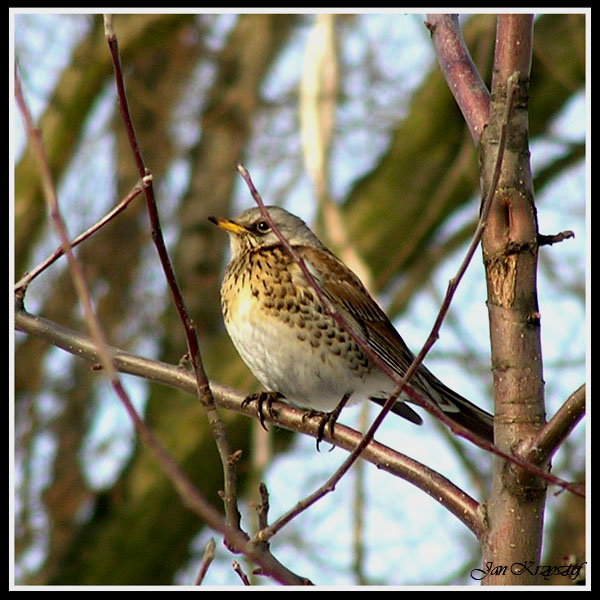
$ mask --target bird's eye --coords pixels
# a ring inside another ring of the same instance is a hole
[[[263,233],[261,234],[267,233],[270,229],[270,227],[266,221],[260,221],[256,223],[255,228],[258,233]]]

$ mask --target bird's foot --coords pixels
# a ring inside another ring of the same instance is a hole
[[[338,418],[342,410],[345,406],[351,394],[345,394],[333,411],[329,412],[323,412],[312,409],[308,410],[303,414],[302,419],[304,421],[314,417],[319,418],[319,422],[316,439],[316,445],[318,451],[320,444],[324,437],[326,427],[329,426],[329,433],[332,440],[334,437],[334,428]]]
[[[243,408],[253,401],[257,401],[257,415],[260,424],[265,431],[269,431],[268,430],[265,424],[265,404],[266,406],[266,413],[270,418],[274,418],[276,416],[272,406],[273,402],[283,397],[279,392],[262,391],[250,395],[243,400],[242,404]]]

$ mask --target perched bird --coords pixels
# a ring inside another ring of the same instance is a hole
[[[378,367],[353,338],[331,315],[257,206],[245,211],[235,218],[209,217],[210,221],[229,233],[231,254],[221,287],[221,303],[226,329],[239,354],[255,376],[269,392],[296,406],[333,414],[345,404],[367,399],[383,404],[396,388],[396,383]],[[355,274],[325,246],[301,219],[278,206],[267,206],[267,211],[275,226],[303,261],[326,299],[356,336],[399,377],[405,373],[414,356],[386,315]],[[489,441],[493,441],[493,417],[447,387],[421,364],[408,384],[425,399],[443,411],[448,418]],[[391,410],[415,424],[422,424],[422,418],[404,402],[412,399],[404,391]]]

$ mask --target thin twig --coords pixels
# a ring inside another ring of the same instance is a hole
[[[83,272],[72,251],[67,233],[65,224],[59,209],[53,178],[48,163],[40,131],[35,126],[30,112],[23,95],[19,76],[15,67],[15,95],[18,106],[23,119],[28,140],[39,169],[42,187],[51,220],[60,240],[62,251],[66,256],[74,285],[83,309],[85,319],[93,339],[97,347],[100,358],[111,382],[116,382],[116,372],[107,351],[106,340],[92,307],[92,302]]]
[[[70,247],[74,248],[96,232],[124,210],[134,198],[136,198],[142,191],[144,186],[148,184],[150,178],[146,177],[136,184],[129,194],[115,207],[108,213],[93,225],[69,242]],[[56,250],[41,263],[22,277],[20,281],[15,284],[15,293],[27,287],[31,282],[35,278],[64,254],[63,246],[59,246]]]
[[[222,495],[225,511],[225,527],[218,530],[224,533],[224,542],[233,551],[243,552],[248,558],[257,562],[264,573],[283,583],[301,585],[311,583],[306,579],[296,574],[282,564],[273,556],[265,545],[253,543],[239,525],[241,519],[237,504],[237,483],[236,472],[224,426],[217,411],[201,358],[195,324],[189,316],[185,303],[177,282],[164,240],[152,184],[151,182],[144,190],[153,239],[175,305],[183,324],[196,383],[196,392],[204,407],[222,465],[224,484],[224,491]],[[113,64],[119,106],[140,178],[149,174],[141,155],[128,105],[120,59],[117,39],[112,27],[112,17],[105,15],[105,34]]]
[[[244,586],[251,586],[251,583],[248,577],[243,570],[239,562],[234,560],[233,562],[232,560],[232,567],[234,571],[238,576],[242,582]]]
[[[197,394],[205,409],[222,464],[224,479],[224,490],[223,499],[227,522],[231,528],[239,528],[241,518],[237,505],[237,484],[235,470],[229,461],[231,451],[224,426],[216,410],[201,357],[195,324],[190,317],[182,294],[178,285],[175,274],[165,243],[152,184],[150,183],[145,189],[146,204],[151,226],[152,236],[166,280],[185,332],[189,356],[197,380]],[[105,35],[112,59],[119,107],[139,175],[144,178],[149,172],[144,163],[135,132],[128,105],[120,59],[117,38],[112,28],[112,18],[105,14]]]
[[[214,559],[215,543],[214,539],[210,538],[205,546],[202,559],[197,573],[194,581],[194,585],[201,585],[207,572],[210,565]]]
[[[575,236],[574,232],[570,230],[566,230],[555,234],[546,235],[542,234],[538,234],[538,246],[548,245],[552,245],[563,241],[567,239],[574,238]]]
[[[268,526],[268,514],[270,506],[268,489],[265,483],[261,482],[259,485],[259,493],[261,501],[256,507],[257,513],[258,525],[260,531]]]

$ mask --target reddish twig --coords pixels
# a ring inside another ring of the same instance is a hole
[[[207,377],[201,357],[195,325],[190,317],[182,294],[178,285],[173,267],[164,240],[152,183],[144,188],[153,241],[174,303],[184,328],[190,360],[197,380],[197,395],[202,402],[219,452],[224,472],[224,490],[223,499],[227,521],[232,528],[239,528],[240,516],[237,506],[237,488],[235,470],[229,462],[228,458],[231,454],[224,426],[215,408]],[[119,109],[123,120],[138,172],[141,177],[147,177],[149,172],[144,163],[139,147],[128,105],[121,65],[117,38],[112,28],[111,18],[107,15],[105,19],[105,35],[109,48],[113,64]]]
[[[177,310],[183,323],[192,364],[198,379],[199,392],[201,399],[205,391],[206,374],[199,358],[198,343],[194,325],[189,315],[182,295],[177,282],[175,273],[164,241],[152,181],[144,190],[152,234],[152,238]],[[113,64],[119,109],[124,123],[138,173],[141,178],[147,177],[150,173],[144,163],[139,147],[128,105],[123,76],[117,39],[113,30],[110,15],[105,15],[105,34]]]
[[[226,528],[216,529],[224,533],[225,544],[233,551],[243,552],[247,557],[257,562],[265,573],[284,583],[305,584],[307,580],[299,576],[277,561],[264,544],[255,544],[240,527],[241,518],[237,505],[237,481],[234,463],[229,459],[232,455],[224,426],[217,411],[201,358],[195,324],[189,316],[184,300],[177,282],[164,240],[152,184],[144,189],[153,239],[170,290],[177,310],[184,327],[190,360],[194,371],[198,398],[202,401],[221,461],[224,480],[224,491],[222,495],[225,511]],[[117,39],[112,27],[112,19],[110,15],[104,15],[105,35],[109,48],[113,64],[119,107],[140,177],[149,175],[141,155],[128,106],[120,59]]]

